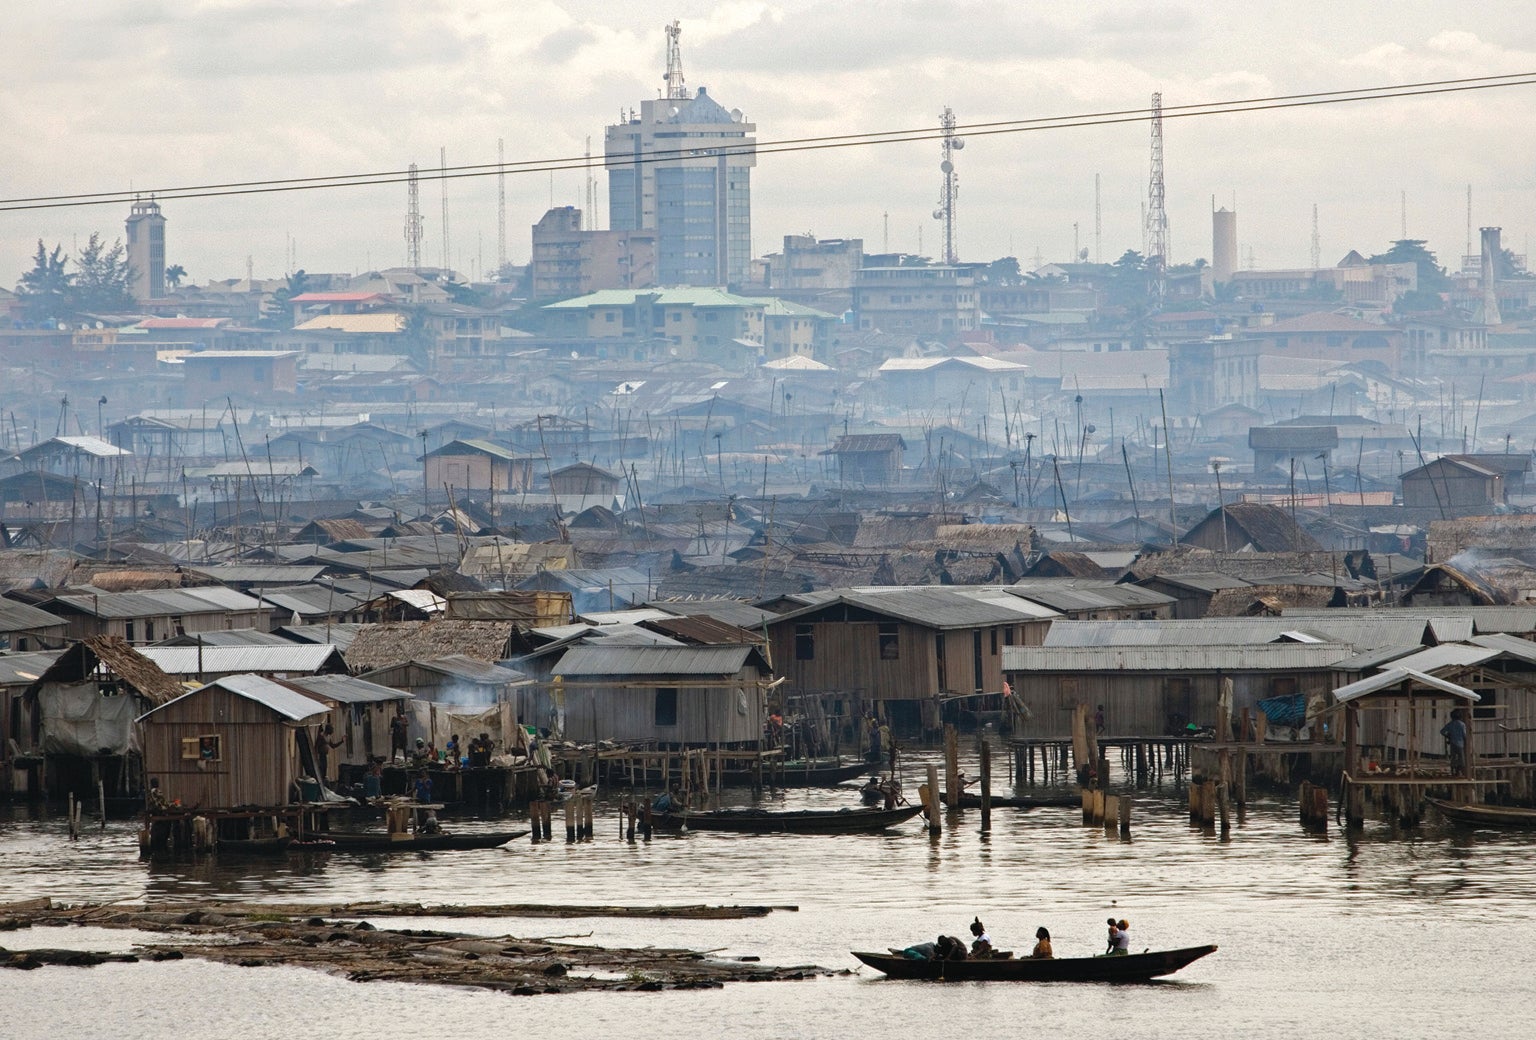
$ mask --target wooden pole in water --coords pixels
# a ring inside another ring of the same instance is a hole
[[[938,789],[938,775],[937,766],[931,763],[926,767],[927,782],[924,786],[925,790],[921,792],[928,816],[928,827],[930,834],[939,834],[942,830],[942,818],[939,810]]]
[[[1123,795],[1119,798],[1118,807],[1118,823],[1120,835],[1125,838],[1129,838],[1130,834],[1132,799],[1129,795]]]
[[[944,790],[946,807],[956,810],[960,805],[961,784],[958,762],[958,736],[954,724],[945,724],[944,731],[945,788]]]
[[[1119,805],[1119,797],[1098,792],[1102,800],[1103,808],[1101,821],[1106,832],[1111,832],[1117,827],[1120,810]]]
[[[98,794],[100,810],[100,829],[104,831],[106,829],[107,817],[107,809],[105,800],[104,785],[104,779],[98,779]]]
[[[980,747],[981,818],[981,834],[989,834],[991,829],[991,754],[989,745],[983,740]]]
[[[1228,784],[1223,782],[1217,785],[1217,807],[1219,812],[1220,826],[1220,832],[1222,836],[1228,836],[1230,829]]]

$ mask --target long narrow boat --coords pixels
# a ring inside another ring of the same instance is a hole
[[[506,832],[423,834],[397,838],[381,833],[329,832],[313,835],[308,841],[289,838],[229,839],[219,841],[216,849],[222,853],[253,854],[291,854],[321,852],[358,852],[451,851],[494,848],[529,834],[528,830]]]
[[[889,809],[845,808],[834,810],[773,811],[754,809],[728,809],[708,811],[685,811],[654,815],[652,822],[656,829],[674,831],[687,830],[761,834],[843,834],[876,832],[900,825],[922,811],[920,804]]]
[[[828,758],[765,764],[762,771],[763,782],[772,786],[793,787],[831,786],[879,771],[878,765],[862,761],[839,758]],[[721,775],[721,784],[728,786],[749,786],[755,781],[751,770],[726,770]]]
[[[1455,804],[1438,798],[1426,798],[1448,820],[1462,825],[1519,828],[1536,828],[1536,809],[1478,804]]]
[[[891,978],[951,981],[1122,982],[1143,982],[1175,973],[1195,961],[1216,951],[1215,944],[1195,947],[1127,955],[1048,959],[1019,958],[1013,959],[915,960],[898,953],[853,952],[853,956]]]

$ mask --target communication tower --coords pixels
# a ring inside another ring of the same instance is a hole
[[[690,96],[685,85],[680,52],[680,23],[675,20],[664,28],[667,39],[666,51],[665,96],[669,99],[688,99]]]
[[[506,207],[504,157],[504,139],[498,139],[498,169],[497,190],[498,212],[498,273],[507,266]]]
[[[1311,250],[1311,265],[1314,270],[1321,267],[1321,250],[1318,213],[1318,208],[1315,202],[1312,209]]]
[[[440,147],[441,222],[441,230],[442,250],[441,267],[446,273],[451,267],[451,259],[449,229],[449,216],[447,186],[446,147]]]
[[[407,248],[407,266],[413,270],[419,270],[421,266],[421,251],[423,228],[420,210],[419,181],[417,164],[413,163],[408,166],[408,208],[404,232]]]
[[[1168,244],[1168,220],[1165,207],[1162,108],[1161,92],[1156,92],[1152,94],[1150,130],[1151,162],[1146,219],[1147,263],[1149,275],[1149,291],[1154,309],[1161,309],[1166,293],[1166,279]]]
[[[958,262],[956,243],[955,224],[958,183],[953,154],[964,147],[964,139],[955,134],[956,121],[952,108],[946,107],[941,115],[941,172],[943,176],[939,206],[933,213],[934,219],[942,221],[943,230],[943,263],[952,265]]]

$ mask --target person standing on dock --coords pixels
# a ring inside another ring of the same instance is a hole
[[[1462,709],[1457,709],[1452,712],[1450,719],[1440,731],[1440,735],[1445,739],[1449,753],[1450,769],[1453,776],[1459,777],[1466,775],[1466,756],[1465,752],[1468,732]]]
[[[390,762],[393,763],[397,750],[403,760],[408,760],[408,736],[409,722],[403,707],[400,707],[389,723],[390,743]]]
[[[1098,704],[1093,717],[1096,735],[1102,737],[1105,733],[1105,714],[1103,704]]]
[[[331,739],[334,733],[333,726],[328,723],[318,728],[314,744],[314,750],[318,775],[317,779],[324,785],[328,780],[329,753],[332,749],[340,746],[344,741]]]

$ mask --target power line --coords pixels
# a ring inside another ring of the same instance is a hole
[[[639,156],[605,157],[598,161],[586,156],[442,167],[441,180],[515,173],[541,173],[589,169],[597,165],[620,166],[672,161],[681,158],[742,154],[778,154],[938,140],[946,135],[943,126],[783,139],[749,145],[675,149]],[[227,182],[156,189],[141,189],[0,199],[0,212],[8,212],[124,203],[148,195],[160,201],[397,184],[407,182],[408,172],[399,169],[365,173]],[[1162,119],[1192,118],[1536,85],[1536,72],[1519,73],[1170,106],[1161,108]],[[1061,116],[962,124],[948,131],[974,137],[1147,122],[1154,117],[1151,108],[1135,108]]]

